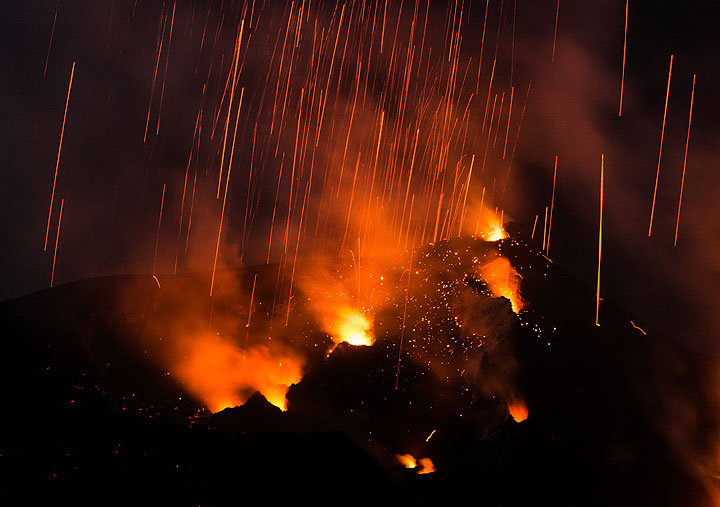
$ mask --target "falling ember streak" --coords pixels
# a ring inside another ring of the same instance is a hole
[[[510,125],[514,93],[514,87],[515,86],[511,87],[510,102],[508,114],[508,119],[506,129],[506,133],[503,150],[503,154],[502,159],[505,160],[506,155],[507,143],[509,135],[509,131]]]
[[[552,63],[554,63],[555,59],[556,42],[557,32],[558,23],[559,9],[560,0],[557,1],[556,13],[555,22],[554,35],[553,42],[552,59]]]
[[[170,55],[170,48],[172,40],[174,23],[176,3],[174,1],[171,19],[170,31],[167,50],[166,51],[166,55],[165,70],[161,90],[161,94],[156,127],[156,135],[159,135],[159,129],[161,113],[163,104],[165,85],[167,77],[169,57]]]
[[[647,334],[643,329],[639,327],[632,321],[630,321],[630,323],[632,326],[634,328],[640,331],[643,335],[647,335]]]
[[[486,6],[484,19],[482,35],[480,57],[479,59],[478,78],[476,90],[476,93],[479,92],[479,84],[480,76],[482,65],[482,61],[484,48],[484,44],[486,28],[488,11],[489,4],[489,0],[486,0]]]
[[[547,231],[548,227],[548,208],[546,205],[545,210],[545,214],[543,230],[543,241],[542,250],[546,250]]]
[[[539,216],[539,214],[536,214],[532,231],[531,238],[532,239],[534,239],[535,230],[536,230],[537,223]]]
[[[679,200],[674,243],[676,247],[677,243],[680,215],[682,200],[684,185],[686,167],[688,150],[692,115],[696,76],[694,73],[693,78],[693,82],[691,96],[690,108],[685,150],[682,176],[680,194]]]
[[[601,154],[601,167],[600,190],[600,212],[599,229],[598,252],[597,284],[596,301],[596,317],[595,322],[596,326],[600,326],[599,321],[600,290],[600,271],[602,247],[602,226],[603,204],[604,174],[604,154]]]
[[[151,113],[154,96],[157,74],[160,58],[161,57],[164,34],[165,24],[165,20],[159,24],[163,26],[159,31],[159,39],[157,57],[153,74],[151,89],[150,99],[148,107],[148,111],[146,119],[146,125],[144,133],[143,142],[145,143],[147,140],[147,136],[149,125],[149,121]]]
[[[556,154],[555,159],[554,169],[553,182],[552,193],[550,211],[550,215],[548,227],[546,247],[545,250],[545,254],[549,256],[549,252],[550,238],[553,216],[554,201],[556,184],[556,178],[558,157]]]
[[[161,288],[161,287],[158,277],[155,275],[153,275],[153,279],[155,280],[157,285],[160,290]]]
[[[223,225],[230,177],[232,166],[232,152],[234,148],[235,139],[233,141],[233,145],[231,149],[231,157],[228,165],[228,169],[226,177],[226,182],[219,226],[216,244],[211,281],[210,293],[209,294],[211,298],[213,295],[214,283],[216,271],[219,249],[220,242]],[[237,124],[243,99],[244,92],[244,88],[242,88],[238,106],[235,129],[235,137],[237,134]],[[232,106],[232,102],[229,107],[230,109]]]
[[[654,214],[660,169],[665,127],[669,94],[671,79],[673,60],[673,55],[671,54],[666,94],[663,118],[659,153],[656,177],[652,204],[650,222],[649,224],[648,237],[651,237]]]
[[[54,17],[51,32],[50,39],[43,72],[43,80],[45,77],[46,73],[53,41],[58,11],[59,10],[60,0],[57,1]]]
[[[160,230],[161,224],[164,205],[164,201],[166,186],[164,183],[162,192],[161,205],[159,215],[157,231],[154,257],[152,273],[155,274],[157,254],[159,242]]]
[[[62,145],[64,134],[66,119],[73,79],[74,74],[75,62],[73,62],[66,100],[65,108],[64,112],[62,125],[55,170],[48,217],[44,247],[44,251],[46,251],[49,231],[50,222],[54,199],[55,192]]]
[[[253,306],[254,296],[256,285],[257,277],[257,273],[255,273],[254,276],[248,313],[248,320],[246,324],[246,334],[245,341],[243,349],[243,359],[242,364],[245,365],[247,348],[247,344],[249,336],[250,325],[252,313]]]
[[[219,199],[222,178],[226,147],[228,133],[235,90],[237,80],[238,66],[238,62],[240,51],[240,46],[244,24],[244,20],[243,20],[238,38],[236,44],[234,58],[234,70],[232,78],[232,84],[230,97],[230,101],[228,107],[228,112],[226,120],[221,160],[216,199]],[[238,135],[236,131],[234,135]]]
[[[532,83],[530,80],[528,87],[523,107],[516,137],[508,166],[506,177],[501,196],[501,200],[503,198],[509,181],[510,172],[512,165],[519,138],[524,117],[527,104]],[[511,95],[511,104],[512,102],[512,93]]]
[[[58,225],[56,235],[56,239],[53,258],[52,270],[51,274],[50,287],[53,287],[57,251],[58,247],[60,230],[62,217],[63,208],[64,202],[64,198],[61,201],[61,206],[58,221]]]
[[[435,428],[429,435],[426,439],[426,442],[428,442],[436,432]]]
[[[629,0],[626,0],[625,18],[624,33],[623,58],[621,80],[620,97],[619,112],[619,116],[622,116],[623,97],[624,89],[624,82],[625,72],[626,56],[627,38],[628,16],[629,4]]]

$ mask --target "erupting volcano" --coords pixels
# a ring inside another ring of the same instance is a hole
[[[7,168],[0,189],[5,218],[0,312],[5,334],[4,393],[12,424],[0,447],[4,493],[24,487],[27,457],[48,456],[45,489],[54,497],[101,504],[111,499],[176,504],[234,503],[265,495],[267,500],[379,501],[395,504],[466,502],[494,505],[720,505],[720,390],[717,205],[718,67],[706,40],[719,9],[696,2],[671,8],[619,0],[595,6],[549,0],[397,0],[191,0],[51,1],[9,7],[20,29],[2,31],[8,50],[3,98],[12,127],[3,133]],[[45,357],[39,375],[24,366],[28,352],[33,361]]]

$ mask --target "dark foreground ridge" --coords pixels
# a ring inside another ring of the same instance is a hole
[[[603,301],[600,328],[594,325],[593,291],[520,242],[509,238],[498,243],[464,239],[429,245],[416,252],[406,311],[407,272],[398,266],[387,268],[388,296],[375,310],[373,347],[341,344],[327,357],[330,339],[312,314],[312,303],[299,289],[291,304],[289,323],[275,338],[301,351],[307,359],[301,381],[289,388],[287,412],[280,411],[257,392],[242,406],[210,414],[163,365],[145,337],[171,343],[175,334],[192,330],[212,314],[213,330],[246,339],[244,330],[233,328],[231,315],[248,316],[248,294],[257,274],[255,327],[261,330],[288,307],[271,308],[278,266],[250,267],[224,273],[211,309],[196,302],[207,290],[207,274],[168,276],[119,276],[71,283],[0,304],[4,332],[3,391],[7,428],[0,450],[4,493],[49,494],[52,498],[99,504],[127,501],[187,505],[242,503],[259,497],[265,500],[360,501],[446,504],[468,500],[484,505],[711,505],[706,486],[696,467],[715,440],[719,415],[712,412],[708,386],[718,365],[710,358],[699,357],[612,304]],[[521,275],[525,309],[516,317],[507,299],[493,297],[471,267],[502,254]],[[399,465],[397,453],[431,458],[437,471],[422,476]],[[508,405],[514,398],[525,400],[530,416],[518,424],[508,414]],[[353,268],[338,260],[333,269],[350,277]],[[677,415],[689,411],[695,414],[689,427]],[[404,338],[399,374],[397,369],[400,335]]]

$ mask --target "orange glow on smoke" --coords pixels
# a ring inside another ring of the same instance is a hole
[[[327,329],[336,344],[343,342],[358,346],[369,346],[373,344],[375,339],[371,332],[372,322],[367,316],[356,310],[354,310],[348,306],[343,306],[338,308],[334,315],[333,321],[328,323]]]
[[[519,400],[515,400],[508,404],[508,409],[509,413],[514,420],[518,423],[524,421],[528,418],[529,412],[528,408],[523,401]]]
[[[428,474],[436,471],[433,463],[430,458],[422,458],[417,461],[420,467],[417,474]]]
[[[415,469],[418,474],[427,474],[435,472],[436,470],[432,461],[430,458],[421,458],[416,460],[415,457],[410,454],[405,454],[401,455],[397,455],[396,457],[399,463],[408,469]]]
[[[479,269],[482,277],[487,283],[489,288],[495,297],[503,296],[510,300],[514,312],[517,313],[523,308],[523,303],[520,297],[520,277],[513,267],[508,259],[504,257],[499,257]]]
[[[258,346],[244,351],[229,340],[216,336],[208,335],[194,340],[187,340],[182,347],[184,355],[175,366],[174,372],[190,392],[201,400],[213,412],[243,404],[254,392],[259,391],[269,402],[282,410],[286,410],[286,400],[285,396],[290,385],[299,382],[302,376],[303,361],[298,357],[263,346]]]

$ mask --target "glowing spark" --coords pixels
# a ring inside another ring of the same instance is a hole
[[[660,169],[665,127],[669,94],[673,61],[673,55],[671,54],[666,94],[662,126],[660,146],[657,169],[654,191],[652,204],[650,221],[648,233],[648,237],[651,237],[654,214]]]
[[[624,33],[623,58],[622,69],[621,82],[620,95],[619,116],[622,116],[623,97],[624,87],[624,80],[625,72],[626,56],[627,38],[628,16],[629,0],[626,0],[625,18]]]
[[[66,120],[67,113],[74,74],[75,62],[73,62],[72,66],[65,107],[58,150],[52,190],[49,210],[47,224],[44,251],[46,251],[49,232],[50,221],[53,205],[59,165]]]
[[[247,341],[248,343],[250,325],[252,313],[255,289],[256,287],[257,273],[254,274],[253,284],[250,301],[248,315],[248,319],[246,325],[246,334],[245,341],[243,349],[243,358],[242,362],[243,366],[245,365],[247,348]]]
[[[691,124],[693,107],[694,93],[696,76],[694,73],[693,78],[693,82],[691,96],[690,108],[685,150],[682,176],[680,194],[679,200],[674,243],[675,247],[677,244],[678,232],[683,192],[688,150]]]
[[[59,215],[55,246],[53,258],[52,272],[51,275],[50,287],[52,287],[54,282],[54,277],[57,251],[58,247],[60,230],[62,217],[63,207],[64,203],[64,199],[61,199],[61,206]]]
[[[545,210],[545,214],[543,230],[543,245],[541,249],[546,250],[547,229],[548,227],[548,208],[546,205]]]
[[[552,59],[552,63],[554,63],[555,57],[556,42],[557,32],[558,23],[559,9],[560,0],[557,1],[556,13],[555,22],[554,35],[553,42]]]
[[[152,272],[155,273],[156,265],[157,254],[159,242],[160,230],[164,205],[164,200],[165,194],[166,184],[164,184],[162,193],[161,204],[159,215],[157,230],[155,250],[154,256],[153,267]]]
[[[45,77],[46,73],[50,54],[52,46],[57,17],[60,1],[60,0],[57,1],[55,13],[52,26],[50,39],[43,73],[43,80]]]
[[[530,80],[523,107],[516,137],[511,154],[511,157],[508,165],[508,169],[505,182],[502,190],[501,198],[504,197],[505,191],[507,187],[509,180],[510,172],[512,165],[520,134],[523,121],[528,100],[532,82]],[[511,102],[512,100],[512,93],[511,95]]]
[[[156,282],[159,289],[161,289],[161,287],[158,277],[155,275],[153,275],[153,278]]]
[[[426,439],[426,441],[427,443],[434,434],[435,434],[436,430],[434,429],[429,435]]]
[[[596,326],[599,326],[600,284],[600,271],[602,247],[602,225],[603,203],[604,173],[604,153],[601,156],[601,168],[600,191],[600,212],[599,229],[598,252],[597,284],[596,301],[596,317],[595,322]]]
[[[635,325],[633,321],[630,321],[632,327],[640,331],[643,335],[647,335],[647,333],[642,329],[636,325]]]
[[[549,250],[551,229],[553,216],[554,201],[556,184],[556,178],[558,157],[556,154],[555,159],[552,193],[550,211],[550,215],[548,227],[547,239],[545,251],[546,255],[549,255]]]
[[[210,292],[210,297],[212,297],[214,288],[214,284],[221,236],[222,231],[229,184],[229,179],[231,174],[232,164],[232,155],[229,163],[226,178],[226,183],[224,193],[223,203],[221,213],[221,217],[218,229],[212,274]],[[235,139],[237,135],[237,124],[243,99],[244,92],[244,88],[242,88],[238,106],[236,121],[235,132],[232,149],[234,149]],[[233,106],[230,103],[230,108]]]

